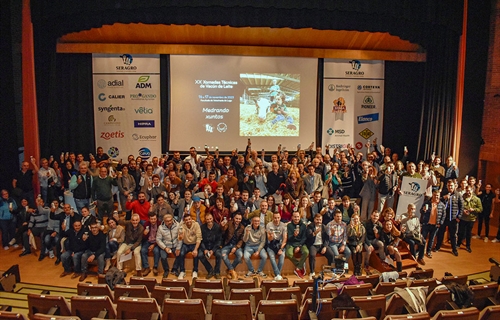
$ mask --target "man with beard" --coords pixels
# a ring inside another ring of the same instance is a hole
[[[81,214],[81,208],[90,206],[91,191],[91,187],[93,182],[93,178],[88,170],[85,164],[80,165],[78,174],[72,176],[69,184],[69,188],[73,193],[73,195],[76,207],[77,213]]]
[[[135,213],[132,216],[131,220],[125,223],[125,239],[118,249],[117,254],[117,268],[122,271],[123,267],[123,263],[121,260],[121,255],[129,255],[132,251],[135,259],[136,276],[142,276],[141,267],[141,257],[140,253],[141,249],[141,243],[144,231],[143,227],[140,223],[140,218],[139,214]],[[145,195],[143,195],[144,199],[145,201]]]
[[[143,191],[138,194],[138,199],[133,201],[132,202],[132,197],[129,196],[129,198],[126,203],[126,208],[127,210],[131,210],[136,214],[139,216],[142,225],[143,224],[148,220],[148,215],[150,208],[150,204],[146,199],[146,195]]]
[[[482,213],[483,209],[481,201],[472,191],[472,187],[469,185],[465,188],[465,192],[463,196],[464,204],[464,211],[459,223],[459,227],[457,247],[461,245],[464,238],[466,242],[466,249],[470,254],[472,251],[470,246],[471,244],[471,232],[478,215]]]
[[[87,272],[88,264],[94,261],[97,261],[98,269],[98,274],[103,274],[104,272],[105,259],[104,259],[106,247],[106,235],[101,231],[97,222],[93,222],[90,226],[90,232],[87,237],[84,238],[84,241],[87,242],[87,248],[83,254],[81,260],[81,265],[82,273],[79,280],[81,282],[85,280],[87,276]]]
[[[214,223],[214,219],[211,213],[206,213],[205,218],[206,223],[201,226],[202,238],[203,239],[200,245],[198,256],[199,259],[204,266],[208,273],[205,279],[209,279],[215,276],[216,279],[220,279],[220,269],[222,256],[221,255],[222,233],[219,224]],[[215,256],[216,262],[213,268],[208,260],[211,256]]]
[[[452,180],[448,180],[447,185],[447,193],[442,198],[442,200],[445,204],[445,210],[442,218],[439,224],[440,226],[437,236],[437,242],[434,251],[439,251],[443,241],[446,228],[448,228],[449,236],[451,241],[452,251],[455,256],[458,256],[457,245],[457,240],[458,224],[463,214],[463,199],[459,192],[456,189],[456,183]]]
[[[112,186],[117,186],[116,174],[112,177],[108,175],[108,169],[104,167],[99,168],[99,173],[98,177],[93,180],[91,191],[91,196],[97,203],[97,209],[99,218],[102,222],[103,216],[111,216],[114,208],[114,204],[112,190]]]
[[[222,258],[224,262],[228,269],[228,279],[237,279],[238,276],[234,269],[241,261],[243,254],[242,250],[244,226],[241,224],[242,216],[240,212],[235,212],[234,216],[230,222],[224,220],[221,224],[223,235],[223,247],[221,251]],[[232,264],[229,258],[229,254],[235,254],[235,258]]]

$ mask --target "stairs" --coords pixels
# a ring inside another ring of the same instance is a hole
[[[418,263],[414,260],[410,252],[407,247],[407,245],[405,242],[401,241],[398,247],[398,249],[401,255],[402,261],[402,270],[418,267]],[[369,256],[370,266],[382,273],[396,270],[394,264],[394,267],[388,264],[383,261],[382,262],[375,251]]]

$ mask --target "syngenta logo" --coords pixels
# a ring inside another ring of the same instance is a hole
[[[100,137],[105,140],[116,139],[124,138],[124,132],[120,131],[110,132],[101,132],[101,136]]]
[[[120,106],[113,106],[111,105],[107,107],[98,107],[97,110],[102,113],[103,112],[123,111],[125,111],[125,108]]]
[[[151,108],[139,107],[141,108],[134,109],[135,113],[138,114],[151,114],[153,113],[153,109]]]

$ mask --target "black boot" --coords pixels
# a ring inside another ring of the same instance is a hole
[[[402,262],[397,262],[397,271],[400,272],[402,271]]]
[[[362,275],[361,270],[361,266],[360,264],[356,264],[354,267],[354,275],[356,276],[360,276]]]

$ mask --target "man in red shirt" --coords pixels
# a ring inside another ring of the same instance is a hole
[[[133,201],[131,201],[131,197],[129,196],[126,203],[126,209],[131,211],[132,209],[133,213],[137,213],[140,217],[140,222],[143,226],[146,221],[148,221],[148,215],[150,208],[150,202],[146,201],[146,194],[143,192],[139,192],[138,195],[138,199]]]

